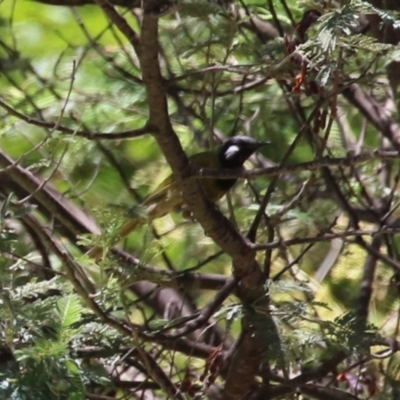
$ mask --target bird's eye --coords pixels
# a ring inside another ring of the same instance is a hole
[[[226,159],[231,159],[229,158],[235,157],[240,150],[240,148],[236,145],[232,145],[228,147],[224,154]]]

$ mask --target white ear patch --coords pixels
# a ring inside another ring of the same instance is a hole
[[[235,156],[240,150],[240,148],[236,145],[230,145],[225,152],[225,155],[226,159],[229,159]]]

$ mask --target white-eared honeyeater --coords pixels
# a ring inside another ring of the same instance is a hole
[[[267,141],[258,141],[250,137],[242,136],[236,136],[229,139],[218,148],[214,150],[203,152],[190,156],[189,159],[192,164],[198,167],[220,169],[235,169],[242,168],[245,161],[256,151],[260,148],[271,143]],[[171,212],[181,210],[185,208],[185,202],[172,174],[170,174],[141,204],[145,210],[145,216],[131,219],[124,224],[116,237],[118,241],[124,238],[140,226],[149,221],[162,217]],[[222,198],[232,187],[235,183],[237,179],[200,178],[197,179],[205,194],[211,201],[215,202]],[[87,254],[93,258],[98,258],[101,254],[102,250],[98,247],[93,247]]]

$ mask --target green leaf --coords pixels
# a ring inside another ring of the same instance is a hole
[[[82,308],[79,298],[76,294],[72,294],[62,298],[57,301],[57,308],[60,319],[60,324],[61,332],[65,331],[66,329],[70,327],[74,324],[80,321],[81,318]]]

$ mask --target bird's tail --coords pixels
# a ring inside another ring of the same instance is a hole
[[[116,244],[119,241],[126,237],[131,233],[146,223],[147,219],[143,217],[137,217],[139,218],[131,219],[124,223],[117,235],[113,240],[112,245]],[[99,246],[95,246],[89,250],[86,255],[95,260],[100,259],[103,253],[103,248]]]
[[[153,195],[141,204],[147,209],[140,215],[125,222],[112,242],[111,245],[113,245],[120,241],[129,235],[129,234],[145,224],[154,220],[162,217],[175,210],[178,210],[182,205],[182,198],[180,194],[176,189],[172,191],[172,196],[170,193],[170,189],[168,189],[157,195],[158,196]],[[96,246],[87,251],[86,255],[95,260],[100,259],[103,253],[103,248]]]

